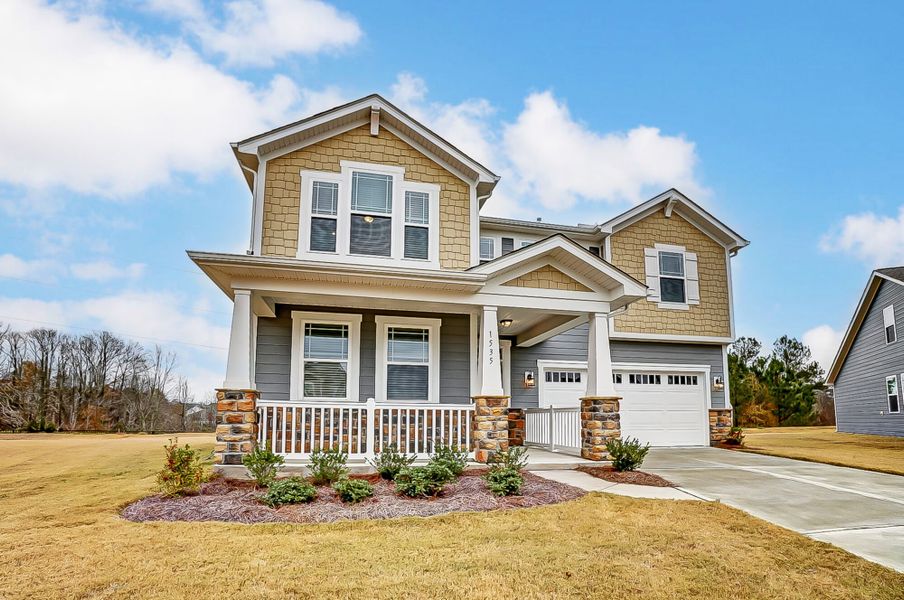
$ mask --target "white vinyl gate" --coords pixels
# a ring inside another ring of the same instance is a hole
[[[525,409],[525,445],[539,447],[554,452],[573,453],[580,454],[580,407],[550,407],[544,408]]]

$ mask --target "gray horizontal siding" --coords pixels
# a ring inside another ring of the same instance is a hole
[[[529,348],[513,347],[511,360],[512,406],[526,408],[538,406],[538,387],[524,388],[522,384],[524,371],[532,371],[539,377],[537,360],[586,361],[588,326],[583,325]],[[724,376],[723,367],[722,346],[714,345],[621,341],[612,340],[610,344],[613,363],[682,364],[710,365],[711,376]],[[724,392],[712,391],[712,406],[718,408],[726,406]]]
[[[297,310],[362,314],[359,393],[360,400],[375,397],[376,339],[376,315],[441,318],[440,339],[440,403],[464,404],[470,400],[470,320],[468,315],[433,314],[385,311],[359,311],[335,308],[302,307],[279,305],[276,318],[262,318],[258,319],[255,369],[256,385],[262,400],[288,401],[290,397],[290,375],[292,331],[291,310]]]
[[[882,281],[877,293],[853,342],[835,383],[835,397],[837,429],[842,432],[900,436],[904,436],[904,413],[889,414],[885,384],[886,377],[894,375],[899,378],[899,396],[902,388],[901,375],[904,371],[904,287],[888,281]],[[894,304],[898,342],[886,344],[882,311],[888,304]]]

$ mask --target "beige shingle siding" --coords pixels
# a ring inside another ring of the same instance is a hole
[[[592,290],[554,267],[547,265],[502,284],[508,286],[575,291],[591,292]]]
[[[645,281],[644,248],[653,248],[656,243],[684,246],[686,250],[697,254],[700,291],[700,304],[690,306],[688,310],[661,309],[653,302],[642,300],[632,303],[624,315],[615,318],[615,328],[617,332],[730,337],[729,288],[725,249],[675,212],[667,219],[662,210],[657,212],[613,234],[610,239],[612,263],[640,281]]]
[[[369,125],[363,126],[271,160],[267,162],[263,222],[262,255],[295,256],[298,247],[299,210],[301,185],[300,170],[312,170],[339,172],[341,159],[404,167],[406,180],[424,183],[431,183],[440,185],[440,264],[442,269],[461,270],[470,267],[470,191],[466,183],[382,127],[379,136],[374,137],[369,134]]]

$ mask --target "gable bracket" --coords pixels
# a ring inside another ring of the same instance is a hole
[[[371,106],[370,123],[370,136],[379,136],[380,120],[380,108],[377,106]]]

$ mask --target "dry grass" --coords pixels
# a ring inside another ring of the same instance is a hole
[[[765,454],[902,475],[904,475],[904,438],[843,433],[837,433],[834,427],[775,427],[777,428],[745,429],[745,450]]]
[[[250,598],[388,598],[405,597],[552,598],[779,598],[888,599],[904,597],[904,576],[729,508],[713,503],[641,500],[597,494],[567,503],[532,509],[321,525],[190,523],[131,523],[118,517],[118,507],[149,492],[166,436],[37,435],[0,437],[0,598],[15,598]],[[210,448],[210,437],[186,436],[181,438]]]

